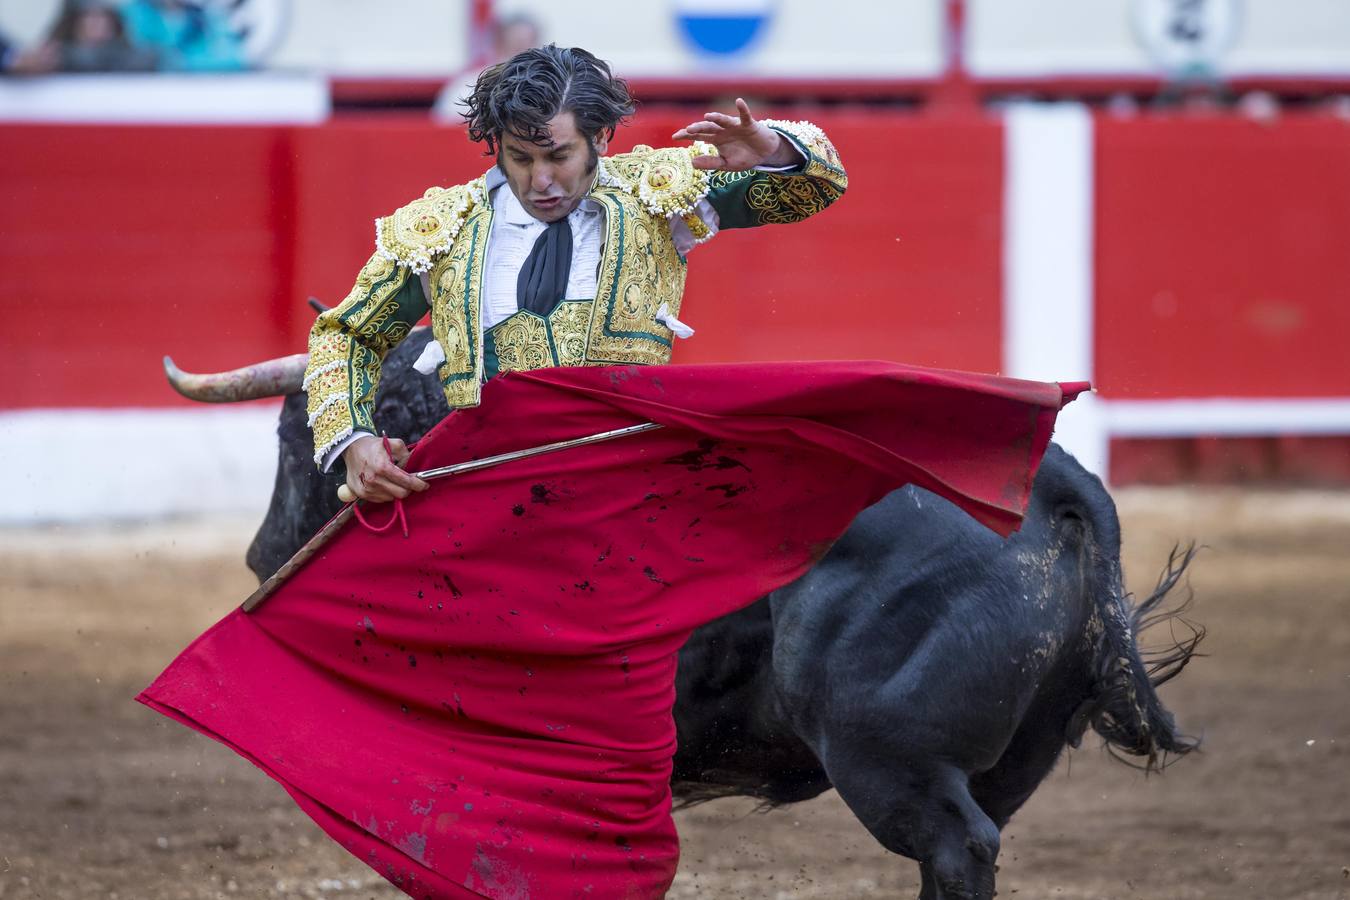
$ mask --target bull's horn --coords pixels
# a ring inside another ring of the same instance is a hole
[[[237,402],[300,392],[308,358],[308,354],[296,354],[266,361],[227,372],[206,374],[185,373],[176,366],[170,357],[165,356],[163,362],[166,375],[172,387],[185,397],[196,401],[218,403]]]

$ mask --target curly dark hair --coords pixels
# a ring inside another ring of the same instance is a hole
[[[486,68],[478,78],[470,95],[462,100],[471,141],[487,143],[486,155],[497,153],[503,133],[546,147],[551,142],[547,123],[562,112],[573,113],[578,131],[593,145],[599,134],[611,139],[618,125],[634,113],[635,104],[625,80],[612,74],[609,64],[581,48],[560,48],[553,44],[521,52],[505,62]]]

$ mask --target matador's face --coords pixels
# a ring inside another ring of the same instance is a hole
[[[598,157],[606,152],[607,140],[601,135],[593,143],[577,130],[573,113],[563,112],[549,121],[550,143],[535,144],[508,133],[502,135],[499,162],[511,189],[528,214],[542,222],[559,221],[571,213],[591,189]]]

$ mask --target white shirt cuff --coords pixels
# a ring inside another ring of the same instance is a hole
[[[680,215],[668,216],[673,240],[677,250],[683,256],[687,256],[696,246],[709,240],[718,233],[720,222],[717,212],[705,198],[698,201],[694,210],[709,232],[701,239],[696,239]]]
[[[326,473],[330,470],[335,461],[340,457],[344,450],[357,440],[366,436],[375,436],[370,432],[362,430],[357,430],[350,435],[333,446],[325,455],[322,465],[322,471]]]
[[[754,170],[771,173],[781,173],[803,168],[809,160],[809,156],[805,150],[795,138],[782,132],[776,132],[793,148],[800,157],[800,161],[787,166],[778,167],[756,166]]]

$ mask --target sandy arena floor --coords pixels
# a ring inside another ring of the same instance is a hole
[[[1146,593],[1173,542],[1195,539],[1209,547],[1194,566],[1195,617],[1211,630],[1203,658],[1162,693],[1186,730],[1205,735],[1205,752],[1149,779],[1104,757],[1094,737],[1062,764],[1005,832],[999,896],[1093,900],[1170,900],[1184,898],[1348,900],[1350,887],[1350,494],[1135,490],[1120,495],[1130,587]],[[392,898],[400,895],[326,839],[267,777],[216,744],[137,705],[131,699],[187,642],[252,590],[242,559],[254,522],[215,522],[118,529],[0,532],[0,898],[163,900],[222,898]],[[815,801],[763,815],[741,801],[720,801],[678,815],[685,855],[672,897],[767,899],[916,897],[916,866],[879,848],[831,792]]]

